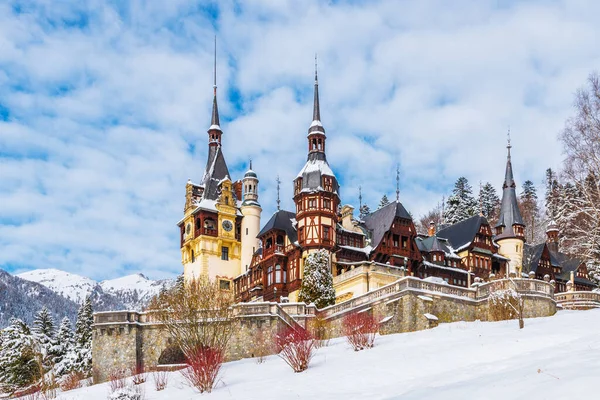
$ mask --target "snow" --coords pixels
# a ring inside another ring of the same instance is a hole
[[[424,313],[426,314],[422,314],[429,320],[437,321],[438,319],[438,317],[434,315],[429,313]]]
[[[330,176],[335,177],[335,175],[326,161],[322,160],[314,159],[316,160],[311,160],[307,161],[305,165],[302,169],[297,176],[297,178],[302,177],[306,173],[316,172],[320,172],[322,175],[326,175]]]
[[[497,322],[462,322],[443,324],[431,330],[376,337],[374,348],[354,353],[343,338],[332,340],[328,346],[318,349],[307,371],[295,374],[278,356],[268,356],[263,364],[257,364],[253,358],[224,364],[218,385],[211,394],[200,395],[186,383],[179,372],[170,373],[168,385],[164,391],[156,392],[151,373],[144,387],[146,400],[158,400],[200,398],[211,400],[232,399],[263,400],[287,398],[318,399],[449,399],[523,400],[538,399],[582,399],[593,398],[600,370],[599,356],[600,350],[600,310],[584,311],[560,311],[556,316],[525,320],[525,328],[520,331],[516,320]],[[105,400],[109,392],[108,383],[63,393],[58,399]]]
[[[89,278],[56,269],[38,269],[15,275],[18,277],[32,282],[36,282],[41,284],[58,294],[79,304],[83,303],[87,295],[89,295],[97,284],[95,281]]]
[[[422,295],[418,295],[420,296],[416,296],[420,299],[424,301],[433,301],[433,299],[431,297]]]
[[[321,127],[323,126],[320,120],[313,120],[310,126],[311,127],[317,126]]]
[[[437,277],[428,277],[423,279],[423,281],[426,281],[441,284],[449,284],[444,279]]]

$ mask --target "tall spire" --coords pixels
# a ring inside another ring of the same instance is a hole
[[[399,202],[400,190],[400,185],[399,187],[400,179],[400,167],[398,162],[396,172],[396,202]]]
[[[362,187],[360,186],[358,187],[359,193],[359,212],[362,212]]]
[[[309,129],[309,135],[312,133],[319,133],[324,135],[325,133],[323,126],[321,122],[320,113],[320,108],[318,86],[318,81],[317,60],[317,56],[315,53],[315,73],[314,90],[313,113],[313,119]]]
[[[507,134],[507,156],[505,176],[503,187],[503,193],[501,203],[500,214],[496,225],[497,231],[497,238],[516,237],[522,237],[522,228],[515,230],[514,225],[525,226],[524,222],[522,218],[518,204],[516,192],[516,184],[514,179],[510,152],[512,147],[510,136],[510,127]]]
[[[212,110],[211,125],[209,130],[216,130],[221,131],[219,117],[217,101],[217,84],[216,79],[217,75],[216,60],[217,62],[216,53],[216,34],[214,40],[214,54],[213,77],[213,105]]]
[[[505,176],[505,180],[503,185],[503,189],[509,187],[515,188],[516,186],[513,175],[512,165],[511,158],[511,147],[512,149],[510,134],[510,128],[509,126],[507,136],[507,160]]]
[[[276,180],[277,184],[277,209],[279,212],[281,208],[280,207],[280,187],[281,181],[279,175],[278,175]]]

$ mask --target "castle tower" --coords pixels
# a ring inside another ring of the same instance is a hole
[[[242,252],[241,262],[242,272],[246,271],[250,266],[254,254],[259,245],[259,240],[257,237],[260,231],[260,220],[262,209],[258,201],[258,185],[259,181],[257,175],[252,169],[252,162],[250,161],[249,169],[246,172],[242,181],[243,189],[243,201],[240,209],[243,216],[241,228]]]
[[[555,222],[551,221],[546,231],[547,239],[547,244],[548,248],[551,252],[558,253],[559,249],[559,230]]]
[[[517,277],[521,276],[523,253],[523,248],[525,241],[524,230],[525,226],[518,206],[516,192],[516,185],[514,180],[511,159],[511,145],[509,136],[507,148],[507,160],[501,207],[498,223],[495,228],[496,234],[496,242],[500,246],[498,250],[500,254],[510,259],[507,274],[515,273]]]
[[[299,173],[294,181],[294,201],[296,205],[296,215],[298,235],[298,241],[301,247],[309,251],[324,248],[332,251],[335,245],[336,237],[336,228],[338,220],[338,207],[340,203],[338,182],[326,159],[326,139],[325,130],[321,122],[320,112],[317,71],[315,62],[314,100],[313,109],[313,119],[308,131],[308,155],[306,164]]]
[[[241,273],[241,228],[242,218],[239,213],[235,185],[232,181],[223,153],[221,139],[223,133],[220,125],[217,98],[216,71],[216,53],[211,121],[208,131],[208,154],[206,166],[200,183],[186,183],[186,199],[183,219],[179,221],[182,261],[185,279],[190,280],[204,275],[214,280],[218,280],[221,288],[225,290],[232,290],[231,280]]]

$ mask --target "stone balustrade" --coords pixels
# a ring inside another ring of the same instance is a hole
[[[571,292],[566,292],[555,294],[555,298],[558,305],[564,309],[583,309],[600,308],[600,292],[584,291],[569,291]]]

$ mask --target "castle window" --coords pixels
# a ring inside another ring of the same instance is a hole
[[[222,290],[230,290],[230,281],[228,280],[220,279],[219,282],[219,288]]]
[[[273,282],[273,268],[271,265],[267,270],[267,286],[271,286]]]
[[[282,269],[280,264],[277,264],[275,267],[275,283],[282,283]]]
[[[298,235],[299,241],[303,241],[304,239],[304,232],[303,227],[298,229]]]
[[[323,202],[324,205],[323,206],[324,208],[329,210],[330,208],[331,210],[331,201],[328,199],[324,199]]]
[[[194,263],[195,261],[195,255],[194,250],[191,250],[191,262]]]
[[[248,228],[246,228],[246,235],[250,234],[249,233]]]
[[[324,226],[326,227],[323,227],[323,238],[327,240],[330,239],[330,228],[328,226]]]
[[[221,259],[226,261],[229,260],[229,248],[225,246],[222,246],[221,251]]]
[[[394,247],[398,248],[399,246],[399,236],[397,235],[393,235],[393,247]]]
[[[198,230],[201,228],[201,222],[200,218],[197,218],[195,224],[195,229]]]

